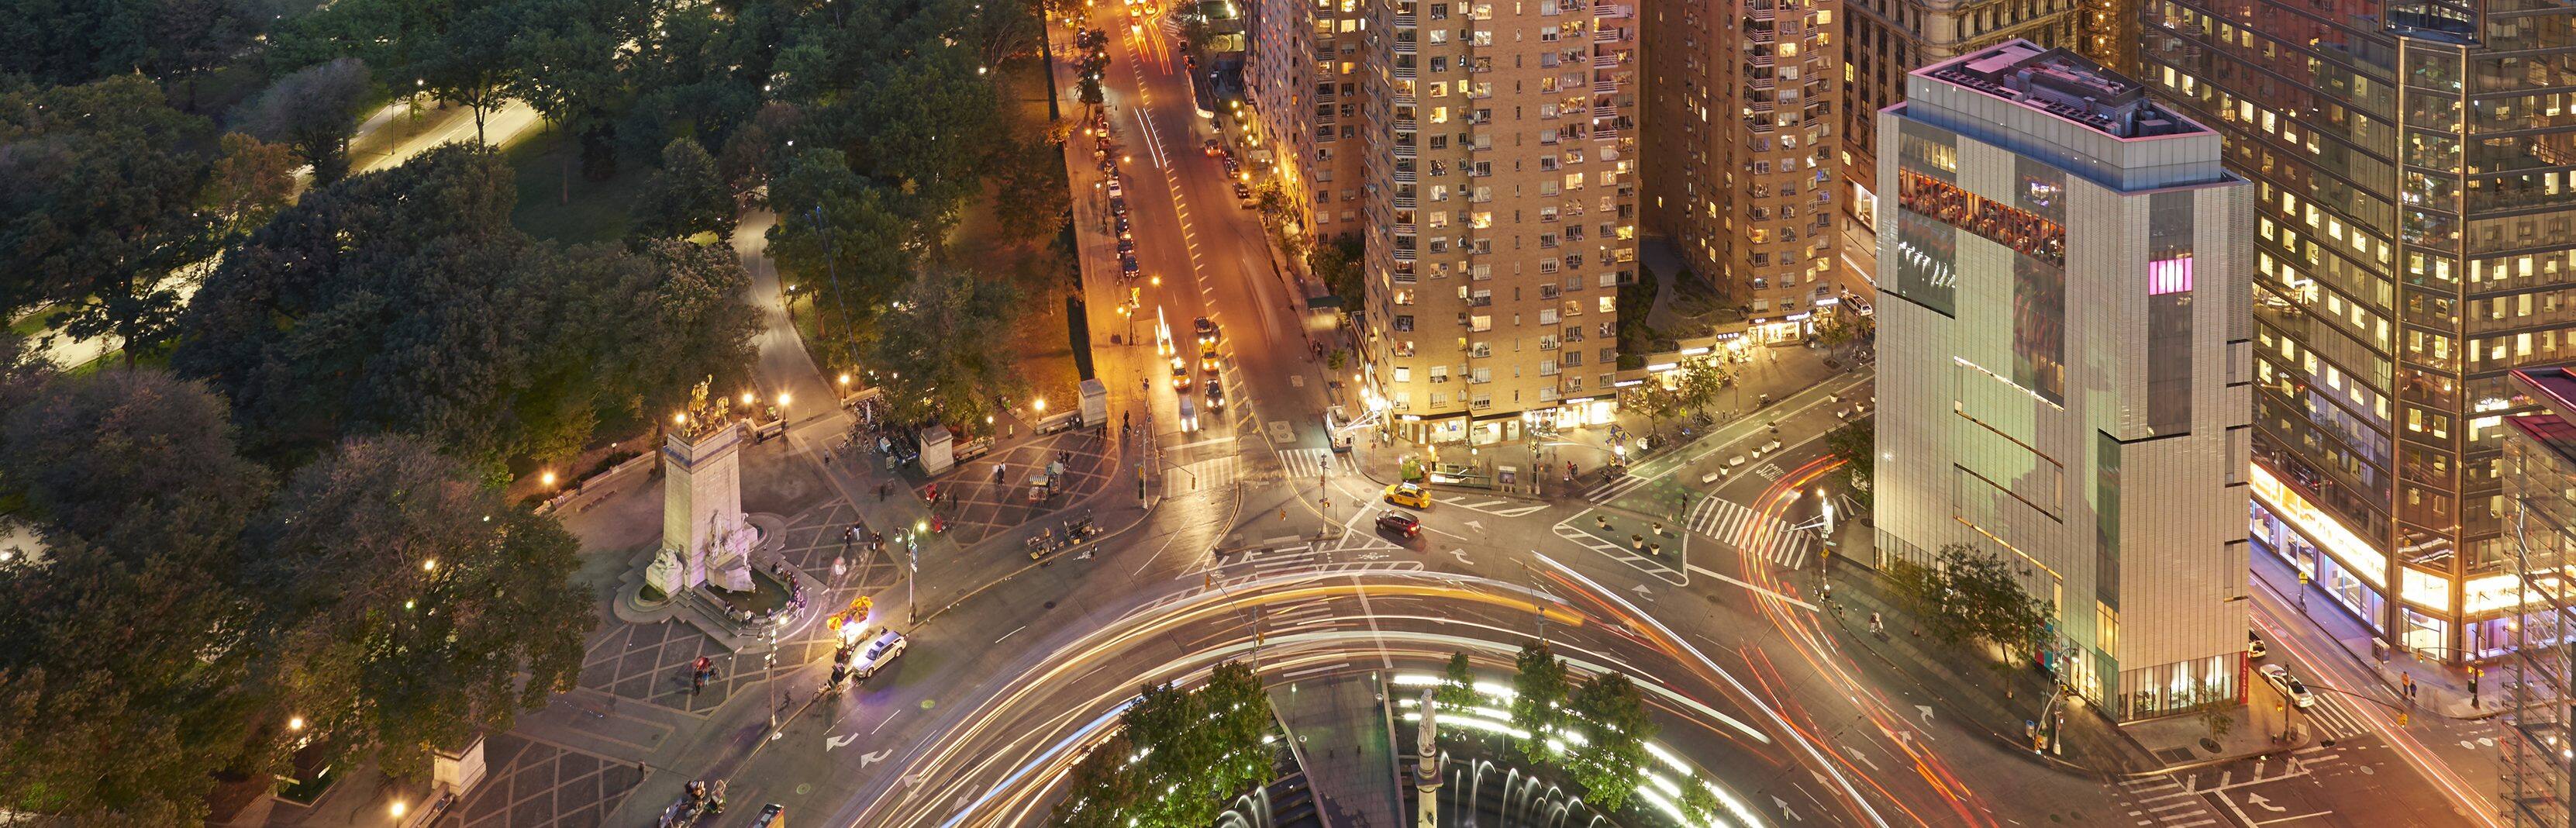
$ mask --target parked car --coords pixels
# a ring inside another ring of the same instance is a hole
[[[1235,181],[1232,185],[1233,190],[1238,199],[1248,202],[1253,198],[1250,188],[1244,183],[1240,181]]]
[[[1128,213],[1128,206],[1126,201],[1121,197],[1113,197],[1110,202],[1110,207],[1115,214],[1124,215]]]
[[[1122,238],[1118,240],[1117,248],[1119,253],[1123,255],[1132,255],[1135,251],[1135,244],[1133,238]]]
[[[2281,665],[2277,664],[2267,664],[2260,667],[2258,671],[2266,681],[2298,707],[2303,709],[2313,707],[2317,702],[2316,695]]]
[[[1378,530],[1407,538],[1417,537],[1421,531],[1420,521],[1411,514],[1402,512],[1387,512],[1379,516],[1374,523]]]
[[[1203,150],[1204,154],[1210,157],[1216,157],[1221,154],[1220,145],[1216,139],[1210,138],[1203,141]]]
[[[2246,648],[2246,657],[2250,660],[2258,660],[2264,658],[2268,652],[2265,642],[2249,629],[2248,634],[2248,644]]]
[[[1122,253],[1120,258],[1122,277],[1131,279],[1137,276],[1140,270],[1136,257],[1131,253]]]
[[[1132,239],[1132,228],[1128,217],[1124,215],[1118,215],[1115,219],[1115,228],[1118,236],[1123,239]]]
[[[1120,177],[1116,176],[1112,176],[1108,178],[1106,186],[1109,197],[1113,199],[1119,199],[1123,198],[1123,186]]]
[[[1388,486],[1385,490],[1383,497],[1386,503],[1420,509],[1429,509],[1432,502],[1427,489],[1417,483],[1404,482]]]
[[[859,680],[864,681],[883,669],[908,649],[908,639],[896,631],[887,630],[869,644],[853,662],[852,673]]]

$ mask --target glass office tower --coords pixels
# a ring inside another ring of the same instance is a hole
[[[2224,134],[2228,164],[2257,184],[2254,503],[2250,517],[2257,545],[2291,562],[2333,596],[2310,611],[2341,605],[2395,648],[2454,663],[2497,659],[2511,650],[2520,614],[2498,475],[2504,418],[2532,408],[2507,380],[2510,368],[2576,360],[2576,81],[2576,6],[2530,0],[2398,4],[2353,0],[2150,0],[2142,8],[2141,76],[2158,94]]]

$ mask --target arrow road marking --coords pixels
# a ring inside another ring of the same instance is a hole
[[[1642,597],[1651,598],[1651,593],[1648,587],[1642,584],[1632,586],[1632,591],[1636,592]]]
[[[2247,804],[2256,806],[2272,812],[2287,812],[2286,808],[2271,804],[2268,799],[2258,793],[2249,793],[2246,800]]]
[[[854,742],[859,737],[856,733],[845,736],[831,736],[826,738],[826,752]]]
[[[1795,812],[1791,810],[1783,799],[1775,795],[1772,797],[1776,807],[1778,807],[1785,816],[1795,821],[1803,821],[1803,817],[1798,816]]]
[[[952,803],[952,810],[962,811],[973,801],[972,796],[981,788],[980,784],[970,787]]]
[[[892,748],[864,754],[862,756],[862,768],[863,768],[885,759],[893,752]]]
[[[1481,532],[1485,530],[1480,521],[1472,520],[1462,521],[1463,525]]]
[[[1933,708],[1928,705],[1915,705],[1919,711],[1921,721],[1926,724],[1930,724],[1933,719]]]
[[[1463,565],[1472,565],[1472,562],[1463,549],[1453,549],[1452,553]]]

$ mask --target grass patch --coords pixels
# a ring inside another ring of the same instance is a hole
[[[627,234],[630,205],[638,199],[647,173],[645,164],[623,164],[619,174],[605,181],[592,181],[579,174],[578,143],[567,139],[559,130],[547,129],[505,150],[505,156],[516,172],[518,198],[511,220],[516,227],[538,238],[569,245],[620,240]],[[566,163],[573,169],[566,185]]]

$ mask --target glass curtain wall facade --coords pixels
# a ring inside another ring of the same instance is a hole
[[[2562,368],[2512,372],[2518,389],[2542,406],[2539,413],[2510,417],[2503,451],[2507,536],[2513,552],[2518,583],[2536,606],[2513,630],[2514,651],[2505,662],[2512,672],[2505,685],[2503,726],[2498,728],[2500,769],[2498,796],[2514,826],[2570,826],[2571,742],[2569,692],[2574,657],[2566,634],[2576,623],[2576,605],[2571,605],[2568,551],[2576,548],[2576,423],[2567,419],[2576,412],[2568,397],[2576,394],[2576,376]]]
[[[2452,663],[2497,659],[2509,652],[2520,613],[2499,477],[2504,418],[2530,409],[2506,378],[2514,367],[2576,360],[2576,99],[2576,7],[2520,0],[2398,4],[2360,0],[2152,0],[2141,8],[2140,75],[2157,94],[2224,134],[2229,166],[2257,182],[2254,503],[2249,518],[2256,542],[2306,572],[2348,610],[2395,647]]]

